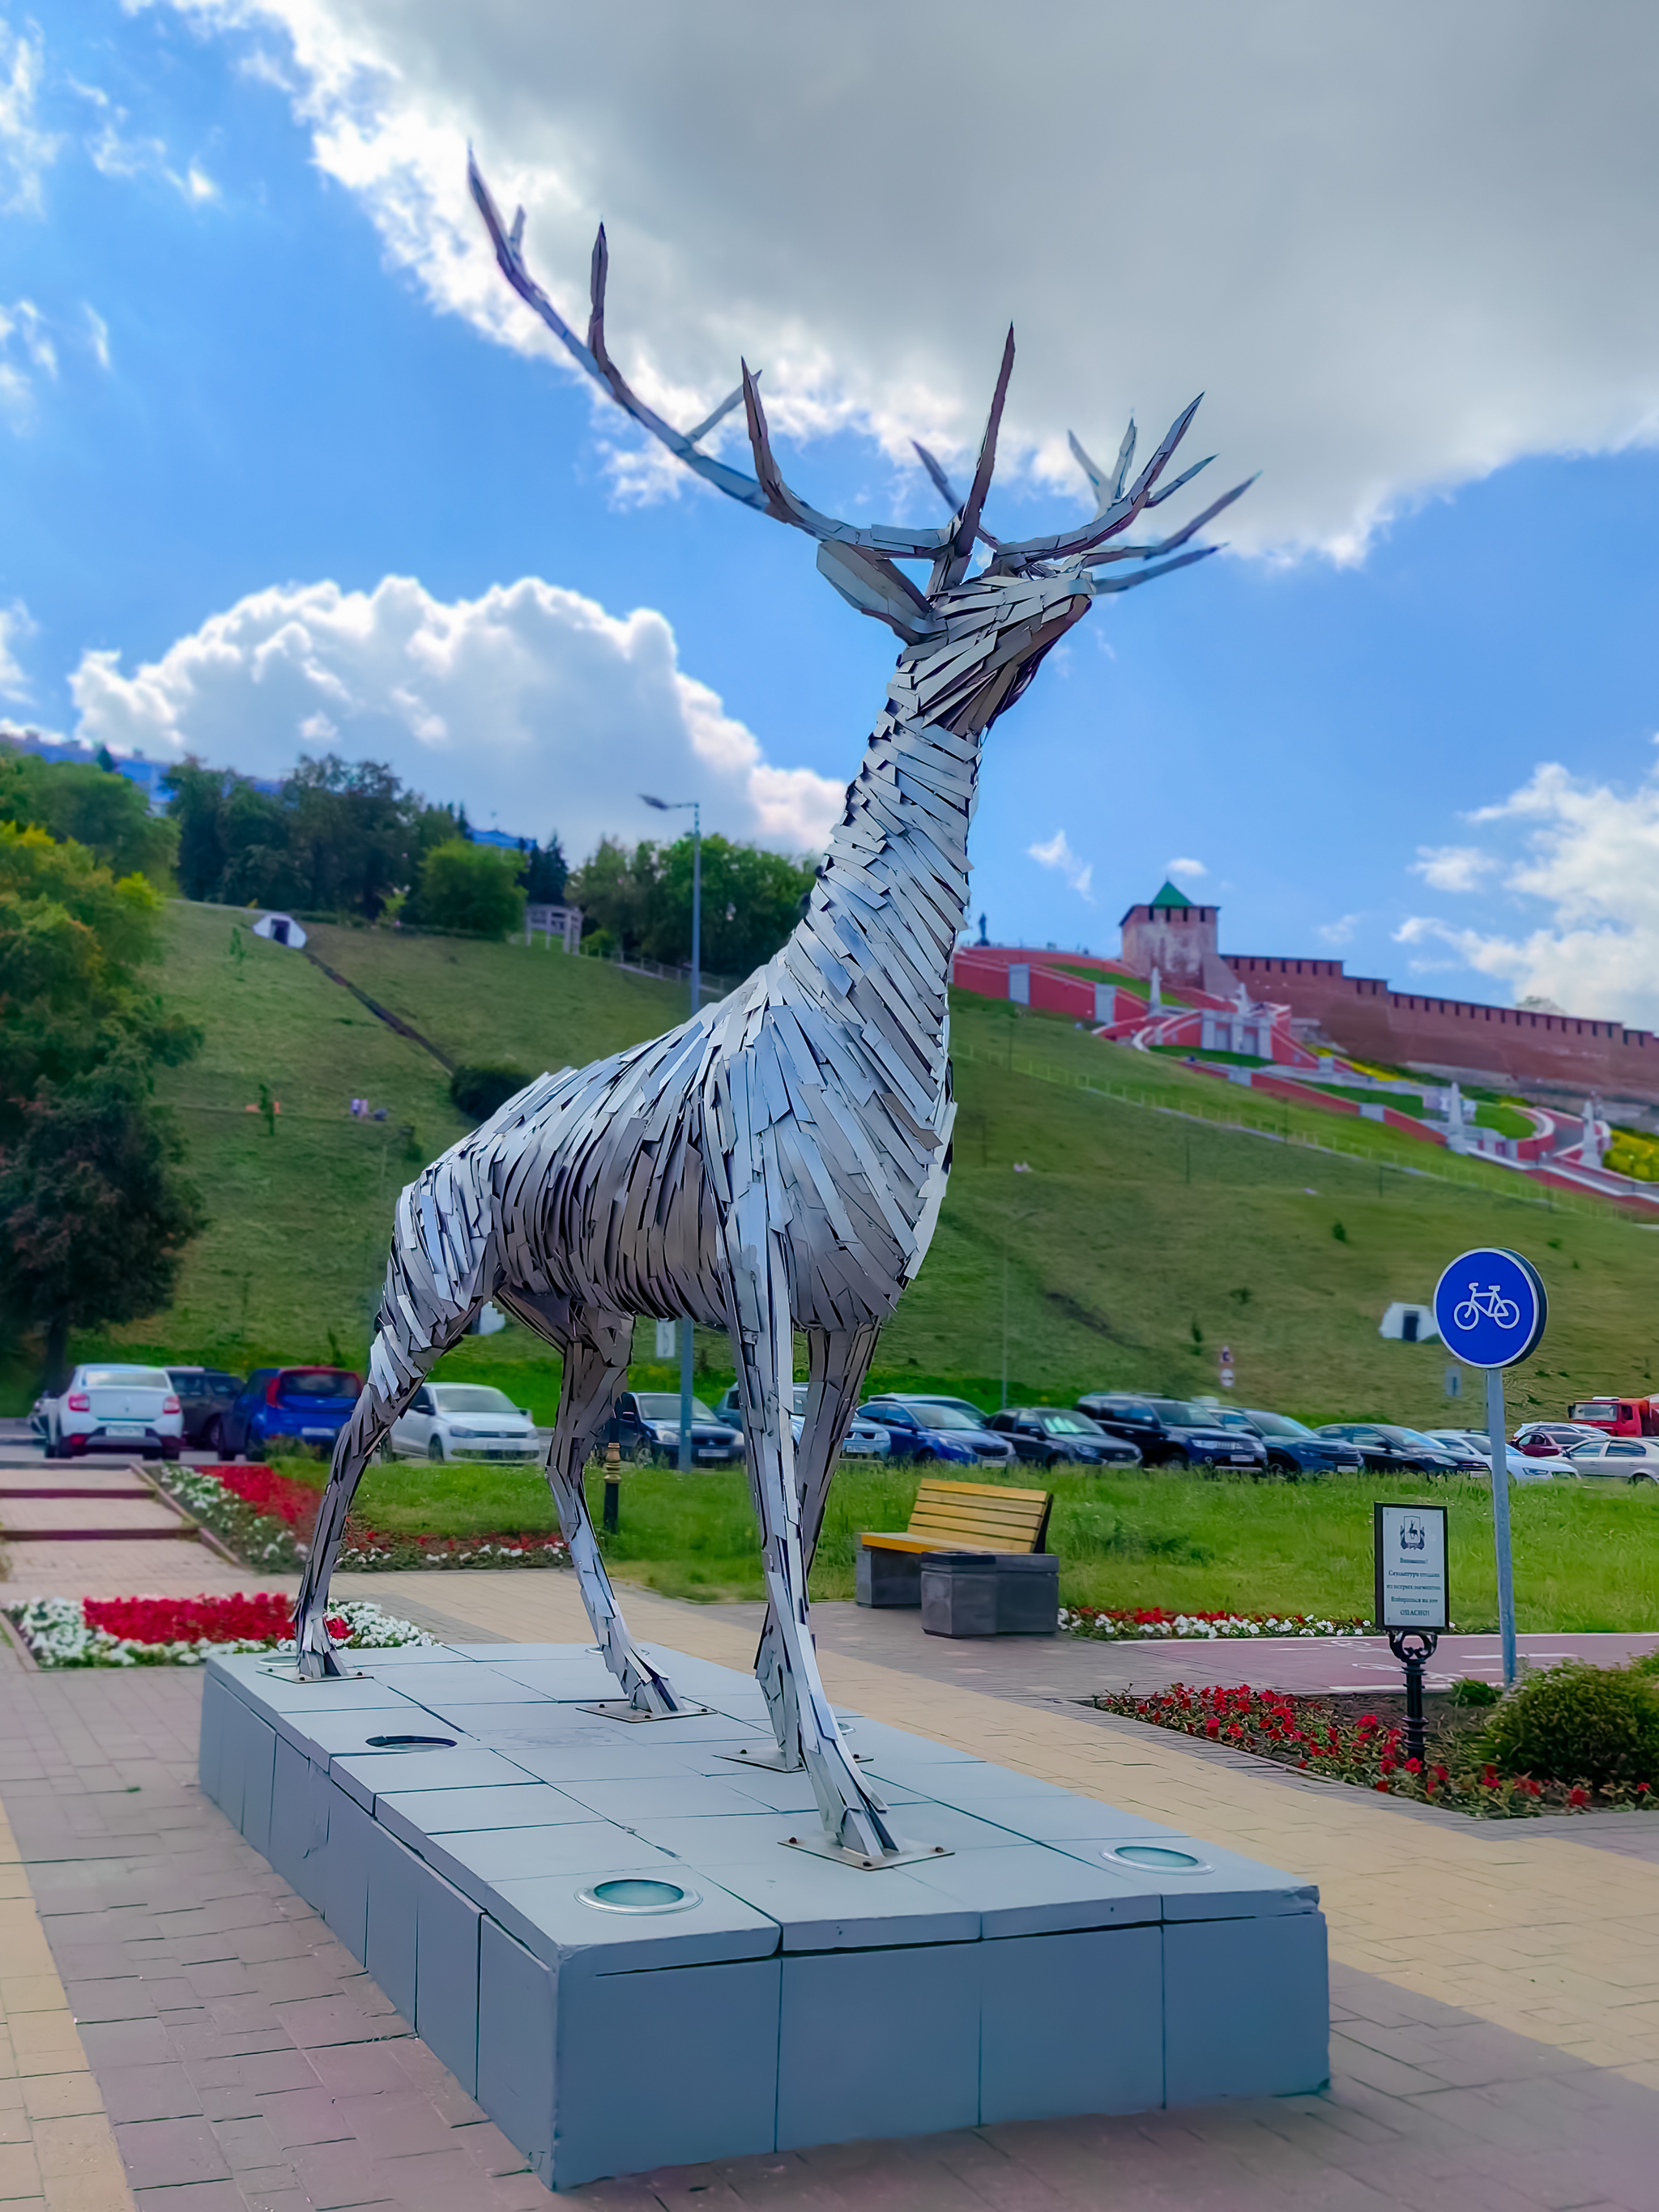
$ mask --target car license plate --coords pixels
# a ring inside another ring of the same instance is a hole
[[[301,1434],[303,1440],[314,1441],[325,1441],[331,1440],[336,1432],[329,1428],[302,1428]]]
[[[1254,1455],[1249,1454],[1231,1453],[1224,1455],[1230,1464],[1249,1464],[1253,1462]]]
[[[143,1436],[145,1432],[145,1424],[136,1421],[109,1421],[105,1425],[106,1433],[112,1436]]]

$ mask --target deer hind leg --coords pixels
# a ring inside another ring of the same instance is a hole
[[[784,1252],[766,1224],[762,1186],[750,1184],[751,1204],[739,1203],[725,1225],[729,1324],[744,1410],[745,1451],[763,1540],[763,1561],[770,1616],[778,1625],[778,1668],[787,1686],[779,1694],[793,1713],[792,1741],[783,1748],[798,1753],[811,1781],[829,1841],[875,1863],[901,1849],[888,1824],[885,1805],[862,1779],[843,1745],[821,1678],[811,1640],[789,1415],[793,1389],[793,1341]]]
[[[572,1334],[565,1345],[560,1404],[545,1469],[590,1624],[609,1667],[634,1709],[660,1717],[684,1711],[684,1702],[635,1643],[621,1612],[601,1556],[581,1481],[589,1452],[625,1380],[633,1334],[629,1317],[579,1310],[571,1318]]]
[[[800,1446],[796,1449],[794,1470],[803,1577],[810,1577],[837,1457],[862,1391],[879,1331],[872,1324],[853,1331],[808,1330],[809,1383]],[[765,1695],[781,1752],[792,1765],[800,1765],[794,1679],[786,1662],[781,1627],[770,1601],[756,1662],[756,1674]]]

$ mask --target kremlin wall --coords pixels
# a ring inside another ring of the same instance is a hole
[[[1121,919],[1121,955],[1117,960],[1044,950],[966,945],[957,949],[952,978],[962,988],[1073,1017],[1109,1033],[1162,1000],[1171,1007],[1188,994],[1226,1004],[1228,1025],[1254,1030],[1269,1022],[1316,1053],[1320,1046],[1370,1060],[1517,1091],[1551,1090],[1659,1106],[1659,1036],[1618,1024],[1395,990],[1382,979],[1347,975],[1340,960],[1220,953],[1218,907],[1194,904],[1168,883],[1152,902],[1132,907]],[[1253,1035],[1233,1044],[1233,1050],[1262,1051]]]

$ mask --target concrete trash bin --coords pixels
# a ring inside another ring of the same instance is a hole
[[[1052,1555],[943,1553],[922,1558],[920,1577],[923,1632],[955,1639],[1006,1634],[1054,1634],[1058,1626],[1058,1559]]]

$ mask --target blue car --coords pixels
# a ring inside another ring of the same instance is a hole
[[[277,1443],[328,1454],[362,1392],[362,1380],[356,1373],[333,1367],[264,1368],[252,1371],[240,1395],[217,1418],[217,1438],[208,1437],[208,1449],[218,1450],[227,1462],[244,1455],[255,1459]]]
[[[883,1395],[860,1407],[857,1419],[884,1426],[891,1437],[890,1457],[924,1464],[933,1462],[958,1465],[1007,1465],[1014,1455],[1010,1440],[985,1427],[983,1414],[960,1403],[934,1399]]]

